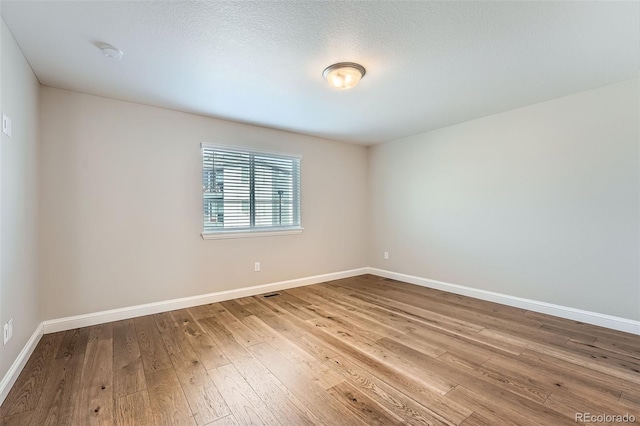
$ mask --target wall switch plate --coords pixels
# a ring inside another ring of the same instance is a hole
[[[389,252],[385,251],[384,254],[384,259],[387,260],[389,259]]]
[[[11,137],[12,130],[11,119],[4,114],[2,116],[2,132],[6,134],[9,137]]]
[[[260,262],[255,262],[254,266],[254,270],[255,272],[259,272],[260,270]]]
[[[3,332],[3,343],[5,346],[10,339],[11,339],[12,335],[12,319],[11,319],[4,325]]]

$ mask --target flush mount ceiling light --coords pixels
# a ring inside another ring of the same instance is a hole
[[[366,71],[364,67],[359,64],[348,62],[334,64],[326,68],[323,72],[323,76],[329,83],[332,86],[339,89],[349,89],[355,87],[366,73]]]
[[[104,56],[115,61],[119,61],[122,60],[123,54],[123,52],[115,47],[109,44],[103,44],[99,46],[99,47],[103,55]]]

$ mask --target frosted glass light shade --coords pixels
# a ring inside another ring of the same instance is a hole
[[[366,73],[365,69],[361,65],[353,63],[337,63],[326,68],[323,73],[323,77],[328,81],[331,86],[340,89],[349,89],[355,87]]]

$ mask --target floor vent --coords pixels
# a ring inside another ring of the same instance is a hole
[[[280,295],[280,293],[271,293],[273,294],[268,294],[263,296],[264,298],[268,298],[275,297]]]

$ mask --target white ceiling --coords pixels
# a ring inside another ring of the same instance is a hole
[[[77,91],[368,145],[393,139],[635,77],[640,69],[640,2],[232,2],[2,1],[2,15],[42,84]],[[325,67],[339,61],[355,61],[367,68],[367,74],[356,89],[341,92],[329,87],[320,75]],[[122,62],[112,62],[101,56],[97,43],[111,43],[126,52]]]

